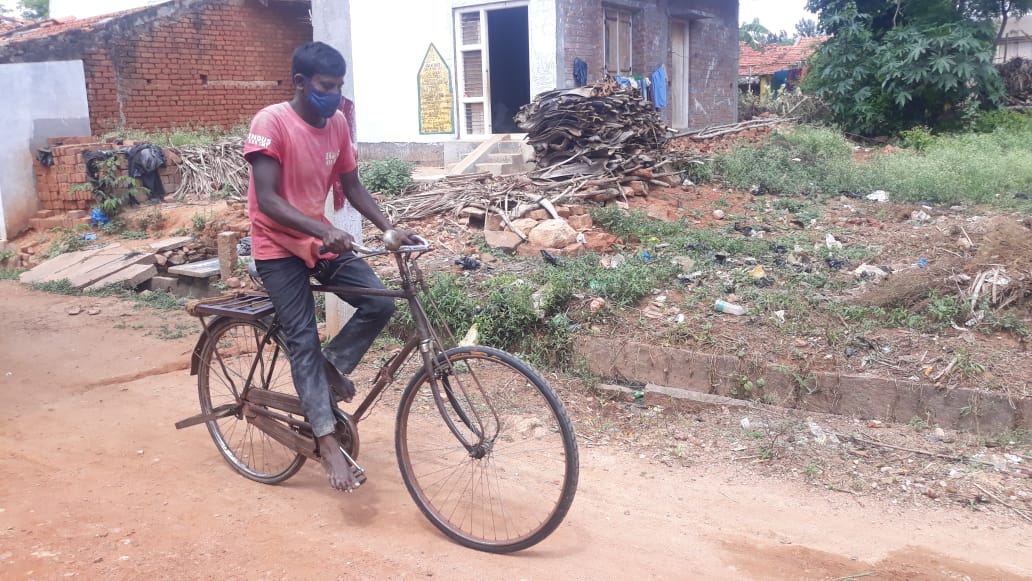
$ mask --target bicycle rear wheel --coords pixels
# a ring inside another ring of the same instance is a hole
[[[201,355],[201,365],[198,372],[198,390],[202,413],[211,413],[213,409],[223,405],[238,405],[253,365],[255,371],[250,377],[251,389],[268,389],[295,396],[287,354],[278,337],[261,345],[269,327],[261,322],[225,318],[209,327],[209,336]],[[206,423],[209,432],[222,456],[234,469],[247,478],[266,484],[277,484],[293,476],[305,462],[306,457],[279,443],[237,414]]]
[[[425,516],[442,532],[466,547],[503,554],[528,548],[544,539],[557,528],[572,504],[578,482],[579,464],[574,430],[564,408],[549,385],[527,365],[508,353],[485,347],[459,347],[438,356],[438,381],[442,405],[436,405],[429,377],[423,369],[416,373],[402,395],[397,418],[396,441],[398,462],[406,487]],[[471,446],[463,444],[448,423],[453,426]]]

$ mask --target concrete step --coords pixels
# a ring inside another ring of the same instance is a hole
[[[486,156],[487,158],[484,162],[491,163],[509,163],[516,164],[522,162],[522,156],[517,153],[491,153]]]

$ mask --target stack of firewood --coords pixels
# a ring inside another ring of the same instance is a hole
[[[1006,87],[1006,99],[1007,105],[1017,108],[1027,108],[1032,105],[1032,60],[1017,57],[997,66],[1000,76]]]
[[[619,175],[654,166],[663,160],[657,158],[656,153],[667,138],[667,130],[652,103],[642,99],[640,90],[618,86],[614,81],[608,79],[598,83],[575,89],[550,91],[539,95],[516,115],[516,122],[528,133],[527,142],[534,147],[539,178],[554,179],[582,175]]]

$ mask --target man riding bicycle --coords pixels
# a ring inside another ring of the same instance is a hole
[[[353,257],[351,235],[333,226],[324,214],[325,200],[337,179],[352,207],[383,231],[395,228],[360,182],[348,122],[338,110],[347,63],[338,51],[323,43],[313,42],[295,49],[292,61],[293,100],[263,108],[253,119],[243,152],[251,167],[248,201],[254,263],[282,324],[282,333],[290,358],[292,378],[306,416],[317,439],[321,461],[333,489],[350,491],[359,485],[335,439],[335,422],[332,411],[333,397],[350,402],[356,389],[348,377],[394,313],[393,298],[364,296],[341,297],[357,310],[347,324],[323,349],[319,339],[309,278],[314,275],[321,283],[332,286],[384,288],[382,283],[365,261],[357,260],[341,267],[343,262]],[[401,244],[417,244],[413,231],[399,230]]]

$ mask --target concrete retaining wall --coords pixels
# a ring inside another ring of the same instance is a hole
[[[1032,429],[1032,401],[1010,399],[1004,395],[963,388],[947,389],[925,384],[861,375],[822,373],[800,374],[742,358],[592,337],[579,337],[575,346],[578,358],[584,361],[590,371],[605,378],[636,384],[652,383],[704,393],[750,399],[785,407],[895,422],[906,422],[915,417],[943,427],[985,434],[993,434],[1012,429]],[[752,382],[752,392],[745,389],[746,382]]]

